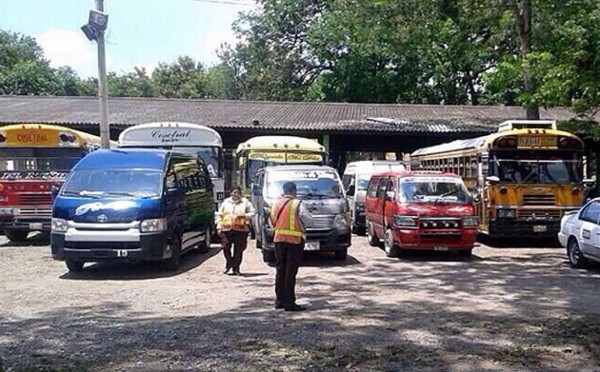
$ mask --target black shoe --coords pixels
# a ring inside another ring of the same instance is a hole
[[[306,307],[295,304],[290,305],[286,306],[284,308],[285,311],[294,311],[292,312],[302,311],[306,310]]]
[[[275,309],[283,309],[284,307],[283,303],[281,302],[276,301],[275,304]]]
[[[242,275],[239,269],[233,269],[233,275],[241,276]]]
[[[226,267],[223,272],[223,274],[228,274],[231,269],[230,267]]]

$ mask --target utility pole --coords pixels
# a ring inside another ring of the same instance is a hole
[[[106,62],[105,53],[104,30],[100,30],[97,38],[98,64],[98,73],[99,77],[98,80],[100,104],[100,127],[101,147],[105,149],[110,148],[110,132],[108,118],[108,100],[106,76]],[[96,4],[96,9],[101,12],[104,12],[103,0],[95,0]]]

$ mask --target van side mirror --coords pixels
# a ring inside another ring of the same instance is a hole
[[[253,184],[252,187],[252,195],[257,196],[262,196],[262,188],[257,184]]]
[[[386,200],[394,200],[395,196],[395,192],[393,191],[387,191],[386,194]]]
[[[486,176],[486,181],[487,181],[492,184],[494,184],[500,182],[500,181],[499,177],[495,176],[488,176],[487,178]]]
[[[479,193],[477,192],[473,192],[471,195],[473,202],[477,203],[481,201],[481,197]]]
[[[354,196],[355,194],[355,187],[354,185],[350,185],[348,188],[348,190],[346,192],[347,196]]]
[[[57,186],[56,185],[52,185],[51,190],[51,197],[52,201],[54,201],[58,195],[60,188]]]

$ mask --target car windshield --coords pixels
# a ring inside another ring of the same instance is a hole
[[[399,188],[400,199],[402,203],[419,202],[467,203],[470,199],[468,192],[461,180],[454,178],[444,177],[427,178],[423,177],[407,178],[402,179]]]
[[[582,178],[582,163],[580,155],[575,153],[567,153],[549,152],[545,153],[528,151],[530,152],[519,152],[506,154],[502,153],[495,154],[491,157],[490,166],[490,175],[498,177],[501,182],[526,183],[551,183],[560,184],[581,182]]]
[[[146,197],[151,197],[160,195],[162,188],[162,171],[146,170],[98,169],[82,169],[72,172],[63,189],[62,195],[77,195],[90,197],[119,196]]]
[[[357,180],[357,185],[356,189],[359,190],[366,190],[368,186],[370,180],[370,176],[368,175],[358,175]]]
[[[332,171],[283,171],[270,173],[267,177],[267,197],[272,198],[277,198],[283,194],[283,185],[289,181],[295,183],[297,188],[297,197],[300,199],[305,199],[313,197],[326,198],[334,198],[343,197],[342,186],[336,173]]]

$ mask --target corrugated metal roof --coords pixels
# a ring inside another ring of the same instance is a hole
[[[506,120],[524,118],[525,112],[521,107],[493,106],[454,106],[432,105],[380,104],[238,101],[140,98],[109,98],[109,123],[121,128],[142,123],[157,121],[179,121],[203,124],[218,130],[238,130],[251,129],[301,131],[378,132],[405,133],[410,132],[436,133],[457,132],[477,132],[488,133],[497,129],[497,124]],[[99,124],[99,100],[93,97],[4,96],[0,96],[0,124],[17,123],[53,123],[73,126]],[[567,120],[576,116],[567,108],[554,108],[540,111],[542,119]]]

